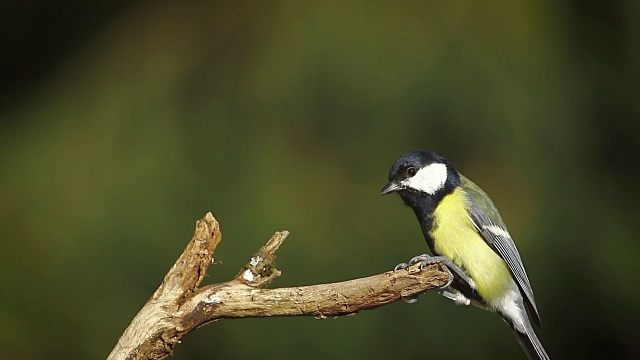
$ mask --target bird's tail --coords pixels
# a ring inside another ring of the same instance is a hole
[[[527,355],[528,359],[533,360],[550,360],[550,359],[541,343],[537,337],[530,323],[527,321],[525,325],[525,332],[523,333],[517,330],[515,330],[516,337],[518,341]]]

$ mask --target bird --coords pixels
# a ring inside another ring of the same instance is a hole
[[[519,343],[530,360],[541,360],[550,359],[533,329],[531,321],[540,326],[541,322],[531,285],[519,253],[494,203],[482,189],[454,169],[446,158],[431,150],[415,150],[404,154],[396,160],[389,171],[388,182],[382,189],[382,195],[397,193],[406,205],[414,211],[431,253],[435,256],[424,254],[412,258],[409,264],[400,263],[395,270],[419,263],[421,267],[434,263],[441,263],[450,271],[452,281],[439,290],[440,294],[459,304],[472,305],[497,313],[513,330]]]

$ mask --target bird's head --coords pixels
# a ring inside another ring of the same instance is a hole
[[[440,197],[450,192],[460,184],[460,179],[458,174],[444,157],[432,151],[424,150],[417,150],[406,153],[396,160],[390,170],[388,178],[389,182],[382,189],[383,196],[397,191],[407,203],[408,198],[421,197]]]

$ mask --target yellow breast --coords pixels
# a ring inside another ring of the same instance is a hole
[[[492,250],[475,229],[467,212],[465,204],[467,200],[463,188],[458,188],[444,198],[434,212],[434,221],[433,228],[430,233],[434,241],[434,248],[440,254],[449,258],[459,267],[475,282],[477,291],[485,300],[490,301],[502,297],[511,285],[511,274],[506,264],[498,254]]]

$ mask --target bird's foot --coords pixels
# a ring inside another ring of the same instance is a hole
[[[454,273],[463,281],[467,283],[472,289],[475,289],[475,283],[456,265],[447,257],[443,256],[431,256],[427,254],[422,254],[412,258],[408,263],[400,263],[394,267],[394,271],[403,270],[420,262],[420,270],[429,265],[438,263],[444,265],[443,269],[449,274],[449,281],[444,285],[440,287],[436,290],[437,293],[453,301],[457,304],[466,305],[470,305],[470,300],[461,293],[454,289],[449,289],[454,279]],[[410,296],[402,297],[404,301],[411,304],[417,302],[419,294]]]
[[[476,289],[475,283],[466,273],[455,264],[448,257],[444,256],[431,256],[427,254],[424,254],[413,257],[409,262],[409,266],[420,263],[420,268],[422,269],[427,266],[433,264],[440,264],[445,265],[445,269],[446,269],[450,276],[450,280],[446,285],[440,288],[446,288],[450,286],[453,281],[454,275],[458,277],[463,281],[469,285],[472,289]]]

